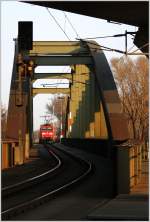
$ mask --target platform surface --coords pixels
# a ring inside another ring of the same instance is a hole
[[[140,182],[131,190],[130,194],[123,194],[119,195],[115,198],[109,201],[102,206],[97,206],[87,217],[88,220],[124,220],[145,221],[149,220],[149,184],[148,165],[148,161],[143,161],[142,168],[142,173]]]

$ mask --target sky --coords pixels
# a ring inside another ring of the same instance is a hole
[[[8,106],[10,85],[11,79],[13,62],[14,52],[14,39],[17,38],[18,32],[18,21],[33,21],[33,41],[68,41],[65,35],[52,18],[45,7],[38,6],[32,5],[26,3],[14,1],[1,1],[1,103],[7,108]],[[77,32],[80,38],[96,37],[112,35],[119,34],[124,34],[126,30],[129,31],[137,31],[137,27],[122,24],[122,25],[115,24],[109,23],[105,20],[89,17],[67,12],[64,12],[60,10],[49,9],[52,14],[61,26],[65,31],[69,37],[71,41],[75,41],[77,37],[76,33]],[[34,101],[34,130],[39,129],[39,125],[44,121],[39,117],[46,114],[46,105],[51,99],[51,95],[42,95],[40,94],[35,96]],[[121,50],[125,51],[125,46],[124,37],[120,38],[107,38],[95,39],[99,44],[107,47]],[[104,52],[109,63],[112,57],[120,57],[123,55],[115,52],[108,52]],[[128,41],[128,49],[134,47],[133,49],[137,49],[133,44],[133,40],[131,36],[129,36]],[[66,18],[65,13],[69,19],[76,30],[75,32],[70,25]],[[66,69],[59,67],[63,70],[64,71]]]

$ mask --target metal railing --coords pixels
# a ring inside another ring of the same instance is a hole
[[[145,145],[142,143],[135,143],[137,144],[133,144],[131,148],[130,146],[129,152],[129,156],[130,170],[130,189],[131,189],[137,184],[138,184],[141,178],[142,172],[142,162],[146,160],[148,160],[148,149],[145,149]]]

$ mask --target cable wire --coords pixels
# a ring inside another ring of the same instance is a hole
[[[147,43],[143,45],[137,49],[132,52],[133,53],[137,52],[137,51],[142,49],[143,48],[144,48],[150,44],[148,43]]]
[[[131,32],[133,33],[129,32],[125,31],[127,32],[123,34],[118,34],[107,36],[103,36],[95,37],[83,38],[86,40],[87,39],[88,40],[92,39],[105,38],[119,37],[123,37],[127,35],[128,34],[132,35],[133,37],[135,33]]]
[[[67,16],[65,12],[64,13],[65,17],[69,23],[76,34],[78,38],[76,38],[77,40],[84,41],[92,39],[104,38],[117,37],[122,37],[126,35],[124,34],[118,34],[110,36],[93,37],[89,38],[81,39],[76,30]],[[46,7],[46,9],[50,15],[59,27],[63,32],[69,41],[71,41],[71,40],[64,30],[63,29],[56,19],[49,10],[50,9]],[[110,51],[114,51],[119,53],[126,54],[126,52],[120,50],[107,47],[101,45],[101,50]],[[148,43],[143,46],[139,48],[139,49],[143,48],[148,45]],[[88,42],[95,45],[97,45],[95,42],[95,44],[92,42]],[[138,49],[134,51],[134,52],[138,51]],[[98,49],[96,48],[92,47],[94,48],[92,49]]]
[[[134,45],[128,49],[127,54],[136,46]]]
[[[93,37],[85,38],[85,41],[87,39],[88,40],[93,39],[106,38],[118,37],[122,37],[126,35],[124,34],[117,34],[115,35],[107,36]]]
[[[81,39],[81,41],[86,42],[93,45],[98,46],[96,47],[91,47],[92,49],[99,50],[112,51],[114,51],[120,53],[125,54],[125,52],[120,50],[111,48],[101,45],[99,45],[95,42],[87,41],[85,39]],[[100,46],[100,48],[98,47]]]
[[[77,38],[81,38],[80,37],[75,28],[73,25],[65,12],[63,12],[65,16],[65,17],[74,31],[76,34]]]
[[[52,17],[55,22],[63,32],[69,41],[71,41],[71,40],[64,30],[63,29],[56,19],[52,14],[46,6],[46,9],[51,17]]]
[[[65,15],[64,27],[64,31],[66,31],[66,17]]]

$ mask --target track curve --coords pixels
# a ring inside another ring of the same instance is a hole
[[[17,214],[21,212],[23,212],[28,209],[36,206],[50,199],[51,196],[63,190],[80,181],[84,178],[91,172],[92,166],[90,162],[82,162],[84,161],[76,157],[70,156],[66,156],[68,154],[61,154],[63,157],[63,159],[65,155],[66,157],[65,157],[69,163],[74,164],[73,168],[74,169],[68,172],[74,172],[78,165],[78,168],[80,168],[82,164],[82,168],[83,167],[84,164],[84,170],[82,169],[82,173],[81,173],[70,180],[64,183],[64,180],[61,181],[63,181],[60,186],[60,184],[56,186],[56,184],[54,187],[49,185],[50,189],[46,189],[46,193],[43,194],[42,195],[40,190],[40,195],[33,198],[30,198],[30,200],[27,200],[22,203],[17,204],[14,206],[4,207],[3,211],[2,212],[2,217],[3,219],[7,219],[11,217],[12,215]],[[48,147],[47,148],[50,153],[54,153],[54,149],[56,150],[57,149],[51,146],[53,145],[48,145]],[[45,187],[47,187],[48,186],[48,182],[42,182],[42,186]],[[58,151],[55,151],[55,154],[58,158],[58,153],[60,154],[61,152],[57,150]],[[60,165],[62,166],[66,164],[68,168],[68,164],[64,163]],[[63,174],[64,175],[65,175],[67,179],[68,177],[64,171]],[[57,181],[55,177],[54,180],[52,178],[51,183],[55,180],[56,181]],[[35,190],[36,188],[38,191],[37,187],[33,189]],[[28,191],[29,193],[32,191]],[[46,173],[44,176],[47,175]],[[35,178],[38,179],[39,177]],[[80,165],[80,167],[79,167],[79,163]],[[70,161],[69,159],[70,157]],[[86,167],[86,171],[85,169]]]
[[[47,171],[46,171],[43,173],[27,179],[23,181],[16,183],[12,185],[7,186],[3,188],[2,189],[2,195],[5,196],[9,194],[17,191],[18,190],[24,189],[26,187],[31,183],[34,182],[39,182],[39,178],[41,181],[42,177],[45,177],[46,176],[60,167],[62,163],[60,159],[53,151],[49,151],[56,160],[57,162],[56,166]]]

